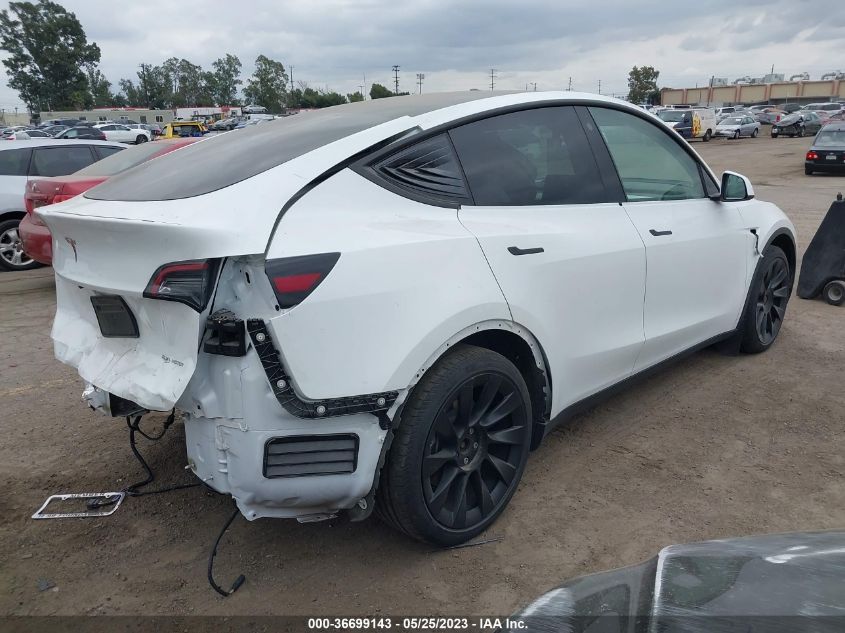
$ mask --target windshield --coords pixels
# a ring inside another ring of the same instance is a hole
[[[111,176],[124,171],[148,160],[157,153],[161,152],[166,148],[157,143],[145,143],[117,152],[74,173],[74,176],[87,176],[98,177]]]
[[[741,123],[742,119],[739,117],[728,117],[721,122],[720,125],[738,125]]]
[[[831,147],[832,146],[845,146],[845,130],[827,130],[819,133],[814,144],[817,146]]]
[[[658,113],[658,115],[663,121],[670,122],[680,122],[684,120],[685,111],[676,110],[663,110]]]

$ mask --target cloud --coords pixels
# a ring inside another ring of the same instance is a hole
[[[596,91],[601,79],[603,92],[625,93],[628,72],[633,65],[653,65],[661,71],[660,82],[670,85],[704,84],[711,76],[761,75],[773,65],[786,75],[806,70],[816,75],[835,68],[845,36],[845,2],[841,0],[742,0],[701,0],[694,6],[669,0],[605,0],[600,3],[571,0],[417,0],[409,3],[401,0],[251,0],[225,8],[210,6],[206,0],[147,0],[117,7],[112,0],[59,0],[78,16],[88,35],[102,50],[101,68],[114,85],[122,77],[134,77],[140,62],[156,64],[171,56],[184,57],[205,67],[228,52],[241,58],[247,78],[259,53],[294,66],[294,79],[350,93],[365,81],[392,85],[391,65],[401,65],[400,88],[412,90],[417,72],[426,73],[424,91],[488,87],[490,67],[498,70],[497,87],[522,89],[527,82],[537,82],[539,90],[567,88],[570,76],[575,89]],[[0,104],[19,103],[13,91],[1,89]]]

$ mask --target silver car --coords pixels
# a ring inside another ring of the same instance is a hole
[[[738,116],[734,117],[729,117],[719,122],[716,129],[715,136],[718,136],[737,139],[743,136],[757,137],[759,133],[761,124],[749,116]]]

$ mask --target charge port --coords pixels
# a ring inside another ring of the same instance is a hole
[[[206,324],[206,338],[203,349],[207,353],[226,356],[238,357],[246,355],[246,346],[244,321],[240,319],[233,313],[227,310],[219,310],[208,317]]]

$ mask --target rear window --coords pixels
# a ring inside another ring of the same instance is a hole
[[[93,154],[87,144],[82,146],[37,148],[34,152],[32,163],[31,174],[37,176],[51,177],[71,174],[93,163],[95,159]]]
[[[31,149],[16,149],[12,150],[0,151],[0,176],[26,176],[31,153]]]
[[[166,147],[155,143],[144,143],[121,151],[80,170],[77,175],[81,176],[104,177],[115,175],[149,160],[155,154],[164,151]]]

